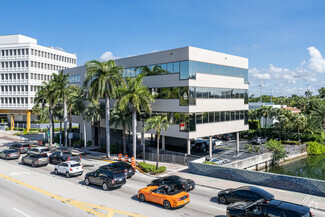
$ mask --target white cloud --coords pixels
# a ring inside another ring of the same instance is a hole
[[[108,51],[106,52],[105,52],[100,56],[100,60],[103,61],[114,60],[118,58],[119,57],[114,56],[112,52]]]
[[[325,60],[322,56],[319,50],[312,46],[312,47],[307,48],[309,52],[310,56],[309,63],[309,68],[314,71],[320,73],[325,73]]]
[[[261,71],[255,68],[251,68],[253,69],[249,69],[249,73],[251,74],[254,79],[261,80],[267,80],[271,79],[271,75],[267,73],[261,73]]]
[[[61,47],[54,47],[54,49],[61,51],[66,51]]]

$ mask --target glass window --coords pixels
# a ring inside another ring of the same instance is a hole
[[[173,65],[173,73],[179,73],[180,71],[180,62],[174,62]]]
[[[209,74],[215,74],[215,64],[209,64]]]
[[[226,111],[226,121],[230,121],[230,111]]]
[[[195,114],[194,113],[190,113],[189,116],[189,130],[191,131],[195,131],[196,129],[195,118]]]
[[[241,119],[239,118],[240,114],[240,111],[236,111],[236,120],[237,120]]]
[[[202,63],[200,62],[196,62],[196,72],[201,73],[202,71]]]
[[[220,121],[225,121],[225,112],[220,112]]]
[[[245,110],[244,115],[245,119],[244,117],[244,124],[247,125],[248,123],[248,117],[249,119],[248,114],[248,110]]]
[[[220,112],[215,112],[215,122],[219,122],[220,120]]]
[[[173,73],[173,63],[168,63],[167,65],[167,69],[168,73]]]
[[[189,105],[189,87],[180,87],[179,90],[179,96],[180,104],[181,106],[185,106]]]
[[[204,112],[203,115],[203,123],[208,123],[208,121],[209,115],[208,117],[208,112]]]
[[[225,89],[220,89],[221,93],[221,98],[226,98],[227,96],[227,90]]]
[[[294,212],[286,210],[283,210],[283,212],[285,215],[285,217],[300,217],[300,215]],[[307,214],[306,217],[309,217],[309,214]]]
[[[283,217],[283,216],[280,210],[276,208],[270,207],[264,207],[266,208],[265,213],[266,213],[270,216],[277,217]]]
[[[197,87],[196,90],[196,97],[199,98],[203,98],[203,90],[204,88]]]
[[[166,72],[167,68],[167,64],[161,64],[162,71],[163,70],[165,70]]]
[[[209,88],[209,98],[215,98],[215,89],[213,88]]]
[[[195,87],[190,87],[189,90],[189,105],[196,105],[196,100],[195,93],[196,95],[195,91]]]
[[[190,61],[189,64],[189,79],[195,79],[196,77],[195,66],[195,62],[194,61]]]
[[[196,116],[196,124],[202,124],[203,120],[203,113],[197,113]]]
[[[184,61],[180,62],[180,79],[188,79],[189,77],[189,61]]]
[[[235,111],[231,111],[231,120],[235,120]]]
[[[214,89],[215,93],[215,98],[221,98],[221,90],[219,89]]]
[[[209,112],[209,123],[214,122],[215,122],[215,120],[214,116],[215,112]]]
[[[203,91],[203,98],[209,98],[209,88],[201,88],[203,89],[202,93]]]
[[[207,63],[202,63],[203,73],[209,73],[209,64]]]

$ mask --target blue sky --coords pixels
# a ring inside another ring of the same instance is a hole
[[[321,56],[325,54],[325,15],[324,11],[325,1],[301,0],[176,0],[163,0],[159,1],[151,0],[122,0],[118,1],[100,0],[41,0],[10,0],[1,2],[0,34],[21,34],[36,38],[39,44],[47,46],[62,47],[66,52],[76,53],[78,58],[78,65],[83,65],[87,60],[98,59],[107,51],[106,56],[122,57],[186,46],[193,46],[241,56],[249,58],[249,66],[250,94],[259,95],[258,85],[263,84],[262,90],[263,94],[286,95],[297,94],[301,96],[308,86],[315,94],[321,86],[325,86],[325,59]]]

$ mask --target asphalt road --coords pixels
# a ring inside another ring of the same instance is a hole
[[[33,168],[29,166],[20,164],[20,160],[7,160],[0,159],[0,209],[3,214],[1,216],[70,216],[87,216],[91,215],[100,216],[106,215],[111,216],[139,216],[138,214],[145,216],[160,217],[187,216],[216,216],[221,217],[225,216],[226,206],[218,203],[215,198],[217,191],[213,189],[197,186],[194,190],[189,193],[191,202],[181,209],[166,210],[162,206],[146,202],[143,203],[139,202],[136,196],[139,189],[148,185],[153,178],[139,173],[127,180],[127,184],[117,189],[107,191],[103,191],[101,187],[93,186],[85,186],[83,181],[84,175],[78,177],[68,178],[62,176],[58,176],[53,173],[54,165],[49,164],[48,166],[44,167]],[[84,167],[84,174],[93,171],[107,162],[88,159],[83,159],[82,163]],[[14,180],[9,180],[5,177],[10,177]],[[86,211],[95,212],[91,214]]]

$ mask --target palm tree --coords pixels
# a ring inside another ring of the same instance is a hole
[[[319,103],[314,106],[316,107],[311,110],[311,115],[313,115],[315,117],[319,118],[320,123],[321,121],[322,127],[324,130],[325,128],[325,103],[323,102],[321,103]]]
[[[126,140],[125,142],[126,136],[125,137],[126,132],[126,128],[131,129],[132,121],[132,117],[130,112],[128,109],[124,110],[121,110],[117,108],[116,108],[112,111],[111,116],[111,120],[110,120],[115,129],[119,126],[122,126],[122,131],[123,137],[122,135],[123,151],[124,156],[126,153]]]
[[[72,109],[75,114],[79,114],[82,116],[83,124],[83,132],[84,147],[86,148],[87,139],[86,136],[86,126],[85,113],[86,105],[85,107],[85,102],[87,99],[87,92],[86,92],[84,87],[74,86],[73,84],[72,89],[72,90],[70,98],[72,106]]]
[[[118,109],[123,110],[127,108],[131,110],[132,114],[132,126],[133,148],[133,157],[136,158],[136,136],[137,116],[137,112],[140,113],[141,109],[148,113],[151,113],[151,104],[154,100],[152,95],[149,91],[147,87],[142,84],[143,77],[147,74],[143,73],[134,78],[126,77],[125,80],[125,85],[124,85],[118,89],[119,97],[117,104]]]
[[[68,145],[67,138],[68,140],[67,129],[67,99],[71,91],[71,90],[68,85],[68,79],[69,75],[63,73],[63,70],[62,70],[57,74],[53,73],[53,77],[52,81],[55,89],[54,95],[56,98],[57,99],[62,99],[63,103],[63,110],[64,130],[64,138],[65,140],[64,145],[66,146]]]
[[[304,128],[306,124],[306,120],[305,116],[304,116],[300,114],[293,114],[292,116],[293,124],[296,128],[297,126],[297,131],[298,141],[300,141],[300,130]]]
[[[259,108],[260,112],[259,110],[261,117],[265,118],[264,119],[264,137],[266,137],[266,130],[267,120],[268,118],[272,118],[273,114],[273,108],[270,106],[261,106],[263,107]]]
[[[313,134],[316,132],[320,131],[322,127],[321,128],[321,123],[313,116],[310,115],[306,116],[306,123],[303,130],[304,133]]]
[[[123,67],[117,66],[116,65],[114,60],[110,60],[106,62],[102,62],[95,60],[93,60],[86,63],[87,72],[85,78],[84,85],[86,88],[89,84],[89,94],[90,98],[97,100],[101,98],[105,98],[106,104],[105,116],[106,124],[106,153],[107,157],[110,157],[110,122],[109,124],[110,118],[110,107],[109,103],[110,99],[115,98],[116,91],[117,87],[123,82],[122,75]]]
[[[100,146],[100,120],[105,117],[105,103],[100,103],[97,101],[93,100],[86,108],[84,114],[86,122],[87,121],[91,121],[98,130],[97,131],[97,135],[95,135],[95,144],[97,145],[99,144]]]
[[[167,71],[162,69],[162,67],[158,65],[155,66],[151,68],[148,66],[141,67],[142,73],[143,73],[147,75],[152,75],[167,74]]]
[[[307,90],[306,92],[305,90],[305,95],[307,99],[309,97],[312,96],[312,91],[311,90]]]
[[[50,145],[52,145],[53,141],[53,131],[51,131],[55,129],[51,129],[52,127],[52,107],[54,103],[55,98],[54,95],[55,90],[52,82],[51,81],[47,83],[43,81],[42,85],[36,94],[34,100],[35,104],[41,104],[43,109],[48,105],[49,111],[49,117],[50,139]]]
[[[158,116],[153,116],[147,119],[144,129],[145,132],[151,129],[155,130],[156,131],[157,141],[157,154],[156,169],[158,169],[159,157],[159,142],[161,131],[162,130],[163,130],[167,131],[167,127],[168,129],[170,122],[169,124],[168,119],[166,115],[156,115]]]

